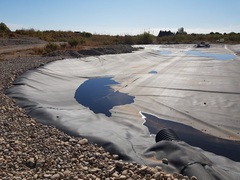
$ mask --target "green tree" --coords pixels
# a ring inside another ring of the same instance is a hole
[[[154,40],[154,35],[151,34],[147,32],[144,32],[144,33],[137,36],[136,39],[137,44],[152,44]]]
[[[185,32],[183,27],[182,27],[180,28],[179,28],[176,34],[187,34],[187,32]]]
[[[0,25],[0,32],[10,32],[10,30],[5,23],[1,22]]]

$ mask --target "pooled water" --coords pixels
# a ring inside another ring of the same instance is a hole
[[[151,74],[157,74],[158,72],[154,70],[153,70],[147,73]]]
[[[111,84],[112,85],[120,84],[119,83],[115,81],[110,77],[100,77],[102,78],[97,78],[89,79],[79,86],[75,93],[74,97],[78,103],[83,105],[83,106],[87,107],[95,113],[95,114],[102,113],[109,117],[111,116],[111,112],[110,111],[114,106],[118,106],[133,103],[135,98],[134,96],[130,96],[127,94],[122,93],[111,88]]]
[[[214,59],[219,60],[234,60],[236,57],[236,55],[232,54],[226,54],[210,53],[203,52],[201,51],[192,50],[185,52],[189,55],[197,56],[201,57],[205,57]]]
[[[168,55],[172,53],[171,51],[165,50],[161,50],[160,53],[162,55]]]

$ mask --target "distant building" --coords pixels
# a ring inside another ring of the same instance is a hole
[[[158,35],[158,37],[168,36],[173,35],[175,34],[170,31],[171,30],[167,31],[163,31],[161,29]]]

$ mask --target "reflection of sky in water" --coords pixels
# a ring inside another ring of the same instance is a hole
[[[153,70],[148,73],[150,74],[157,74],[157,71]]]
[[[179,139],[193,146],[202,148],[203,150],[215,153],[215,154],[224,156],[229,158],[235,161],[239,161],[240,163],[240,158],[239,154],[240,150],[240,142],[238,141],[232,141],[223,139],[213,136],[209,135],[190,126],[168,120],[161,119],[151,114],[141,112],[141,114],[145,117],[145,121],[143,125],[145,125],[148,129],[150,133],[151,134],[155,134],[155,135],[161,130],[164,128],[169,128],[173,130],[177,135]]]
[[[172,53],[171,51],[165,50],[161,50],[160,53],[162,55],[168,55]]]
[[[199,51],[195,51],[193,50],[191,51],[190,51],[185,52],[189,55],[204,57],[206,57],[218,60],[233,60],[237,57],[233,54],[223,54],[211,53],[207,53]]]
[[[118,106],[133,103],[134,101],[134,97],[117,91],[115,92],[111,87],[111,85],[118,84],[120,84],[110,78],[112,77],[103,77],[101,78],[97,78],[89,79],[79,86],[75,93],[74,97],[78,103],[82,104],[83,106],[87,107],[95,113],[102,113],[109,117],[111,116],[110,109],[111,109],[115,106]]]

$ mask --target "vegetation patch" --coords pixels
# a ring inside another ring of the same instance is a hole
[[[36,30],[32,28],[30,29],[19,29],[15,31],[11,31],[3,21],[0,25],[0,38],[4,38],[2,42],[10,41],[14,42],[19,39],[30,38],[28,37],[42,40],[49,43],[43,48],[34,48],[33,52],[37,54],[47,54],[55,51],[72,50],[77,51],[94,47],[100,47],[118,45],[150,44],[170,44],[191,43],[196,44],[201,42],[216,43],[240,44],[240,33],[230,32],[232,33],[227,33],[211,32],[208,34],[194,34],[196,33],[188,34],[183,28],[179,28],[176,33],[164,30],[160,30],[158,36],[153,35],[149,32],[143,32],[142,34],[134,35],[118,35],[114,36],[110,35],[106,35],[92,34],[88,32],[72,31],[52,31],[54,30],[42,31]],[[4,45],[4,43],[1,44]]]

